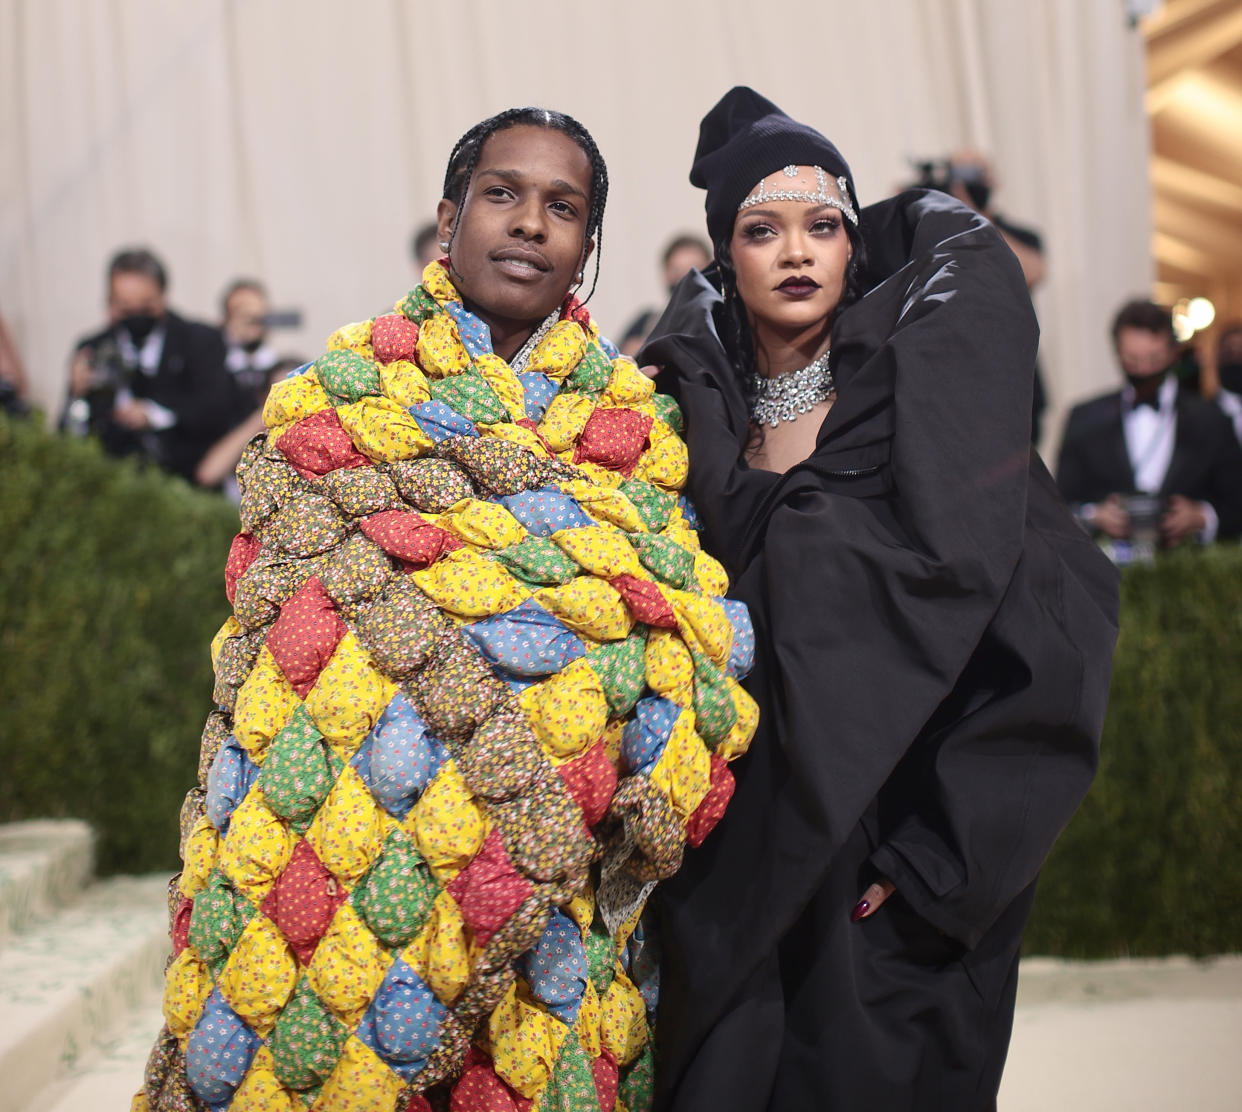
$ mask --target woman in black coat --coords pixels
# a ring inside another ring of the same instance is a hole
[[[664,950],[657,1107],[679,1112],[826,1109],[993,1109],[1012,1023],[1019,945],[1040,864],[1085,793],[1095,770],[1117,619],[1117,574],[1070,518],[1028,439],[1037,327],[1018,263],[989,222],[946,195],[915,191],[859,211],[848,167],[830,142],[746,88],[733,89],[704,119],[690,181],[704,188],[716,268],[684,279],[642,358],[663,368],[660,385],[678,396],[689,426],[690,488],[710,549],[722,559],[755,621],[760,655],[747,686],[761,706],[761,725],[725,820],[659,896]]]

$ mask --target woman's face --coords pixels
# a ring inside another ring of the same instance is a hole
[[[767,201],[741,211],[735,221],[730,246],[739,296],[748,311],[753,330],[794,335],[829,320],[840,303],[845,287],[845,272],[853,251],[840,209],[812,201]],[[766,191],[803,191],[814,194],[818,189],[814,167],[801,166],[793,179],[780,170],[764,179]],[[830,180],[827,188],[836,196],[836,184]]]
[[[540,321],[560,305],[594,246],[586,241],[585,231],[590,208],[592,169],[588,156],[571,138],[553,129],[520,125],[493,134],[483,145],[460,213],[450,200],[441,201],[438,216],[440,239],[451,240],[450,275],[466,303],[491,325],[522,325]]]

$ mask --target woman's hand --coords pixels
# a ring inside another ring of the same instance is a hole
[[[660,365],[649,364],[640,367],[640,372],[647,377],[654,380],[663,369]]]
[[[895,885],[886,879],[881,879],[868,887],[851,913],[851,922],[857,922],[873,915],[895,890]]]

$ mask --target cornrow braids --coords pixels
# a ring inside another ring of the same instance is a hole
[[[609,182],[606,165],[593,138],[583,125],[573,118],[557,111],[533,107],[524,107],[505,110],[475,125],[456,142],[448,161],[443,186],[443,197],[453,202],[460,211],[466,199],[479,156],[488,138],[497,133],[516,126],[534,126],[558,131],[572,140],[587,156],[591,166],[592,179],[590,205],[585,231],[583,250],[584,256],[588,240],[595,239],[595,269],[591,288],[583,304],[593,296],[598,282],[602,252],[602,221],[607,198]],[[459,226],[459,220],[454,223],[450,241],[450,248]]]
[[[721,333],[725,348],[739,381],[748,409],[752,409],[756,399],[751,377],[757,372],[753,341],[746,308],[738,294],[736,270],[733,264],[729,242],[724,239],[714,245],[715,259],[722,289],[724,326]],[[845,283],[841,299],[834,313],[834,319],[843,310],[860,299],[864,293],[867,264],[865,244],[861,231],[846,221],[844,226],[852,245],[851,257],[845,272]],[[764,443],[764,428],[752,423],[747,449],[753,451]]]

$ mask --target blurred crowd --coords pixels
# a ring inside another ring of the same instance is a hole
[[[1147,559],[1159,547],[1237,539],[1242,533],[1242,322],[1218,328],[1211,352],[1177,342],[1170,310],[1149,301],[1132,301],[1100,325],[1111,330],[1120,387],[1072,408],[1057,453],[1056,481],[1081,522],[1119,562]],[[169,275],[163,262],[148,248],[126,248],[113,255],[106,272],[106,324],[75,343],[70,356],[69,385],[58,426],[67,434],[96,437],[110,454],[137,457],[197,484],[237,498],[234,470],[247,442],[262,430],[262,404],[271,385],[303,364],[301,356],[282,351],[273,338],[280,328],[300,324],[297,313],[273,313],[263,283],[245,276],[229,283],[220,296],[218,324],[188,320],[168,304]],[[950,193],[989,219],[1013,250],[1031,291],[1044,279],[1046,266],[1041,235],[994,209],[995,182],[989,162],[975,151],[914,163],[913,180],[902,184]],[[688,271],[709,269],[713,252],[702,235],[684,232],[670,237],[657,259],[662,288],[669,294]],[[0,408],[13,415],[27,412],[27,382],[17,350],[0,318]],[[639,309],[617,339],[622,354],[636,357],[662,314],[663,304]],[[410,237],[410,258],[414,277],[443,252],[433,223],[426,223]],[[1032,440],[1039,441],[1046,391],[1037,365],[1033,381]],[[1216,373],[1199,373],[1203,356]]]

